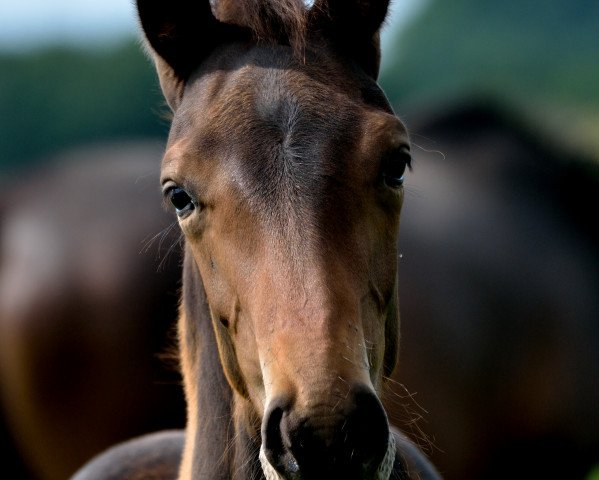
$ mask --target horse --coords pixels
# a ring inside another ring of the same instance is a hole
[[[117,445],[87,464],[74,476],[75,480],[131,478],[228,479],[376,479],[439,478],[439,474],[420,449],[390,424],[380,398],[386,380],[397,366],[399,339],[397,278],[399,217],[403,201],[404,176],[411,164],[410,141],[406,128],[396,116],[377,82],[380,58],[379,33],[388,9],[388,0],[317,0],[310,5],[300,0],[176,1],[136,0],[138,15],[164,96],[174,115],[160,171],[163,197],[177,219],[184,237],[182,287],[178,326],[179,355],[187,407],[186,431],[162,432]]]
[[[168,248],[177,241],[171,216],[161,210],[157,187],[162,144],[147,141],[76,147],[47,159],[41,167],[25,169],[2,189],[2,217],[0,232],[0,442],[4,454],[12,448],[15,453],[2,459],[5,478],[33,478],[41,480],[62,480],[72,475],[82,464],[111,445],[145,433],[184,425],[184,403],[178,370],[161,359],[172,347],[178,304],[176,281],[182,275],[177,251],[165,259]]]
[[[587,215],[589,205],[596,205],[599,182],[597,159],[572,146],[567,146],[564,137],[544,130],[542,123],[526,121],[520,110],[481,97],[410,119],[415,167],[406,187],[408,201],[402,215],[401,253],[399,286],[402,297],[402,331],[407,341],[402,344],[403,363],[394,378],[406,385],[428,414],[412,406],[414,418],[421,413],[424,421],[416,423],[435,441],[430,457],[447,479],[554,478],[584,478],[599,460],[599,388],[596,380],[599,376],[599,251],[594,217]],[[411,419],[399,402],[389,403],[387,413],[396,423]]]

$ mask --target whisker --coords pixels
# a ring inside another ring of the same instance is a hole
[[[394,405],[403,409],[404,415],[398,414],[397,409],[393,410],[399,417],[397,419],[409,432],[412,439],[424,450],[430,452],[434,450],[442,451],[439,447],[435,445],[434,439],[427,434],[421,426],[421,424],[426,421],[425,415],[429,413],[415,398],[417,393],[409,391],[405,385],[389,377],[384,377],[385,387],[383,394],[383,402],[388,405]],[[393,387],[398,387],[401,391],[394,390]]]
[[[439,150],[428,149],[424,147],[413,142],[412,141],[412,145],[417,148],[427,153],[439,154],[444,160],[446,159],[446,155],[442,152]]]
[[[147,253],[157,239],[160,238],[159,246],[159,250],[163,242],[165,237],[169,234],[177,223],[176,221],[175,221],[151,237],[150,238],[146,237],[142,242],[142,248],[140,252],[144,254]]]
[[[176,224],[177,226],[177,222],[173,222],[165,229],[163,234],[160,238],[160,240],[158,246],[158,252],[160,253],[162,249],[164,242],[173,229]]]
[[[428,190],[418,185],[411,183],[406,183],[404,186],[405,195],[411,198],[415,198],[419,199],[428,198]]]
[[[175,247],[179,247],[182,248],[182,244],[184,237],[183,233],[181,232],[180,232],[177,239],[175,239],[175,240],[168,249],[166,253],[162,258],[161,261],[158,266],[158,271],[162,271],[162,270],[165,266],[167,261],[172,253],[175,251]]]

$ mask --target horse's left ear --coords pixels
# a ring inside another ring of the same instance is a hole
[[[182,97],[185,84],[191,74],[212,51],[228,37],[232,27],[219,22],[212,13],[210,0],[136,0],[137,9],[143,30],[151,51],[164,95],[171,108],[176,109]]]
[[[359,63],[366,72],[375,79],[378,77],[380,62],[380,29],[386,17],[390,0],[317,0],[312,7],[310,23],[312,28],[316,28],[333,41],[336,47]]]

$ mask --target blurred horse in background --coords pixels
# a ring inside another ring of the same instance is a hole
[[[170,368],[161,356],[168,351],[171,325],[176,317],[180,263],[178,235],[171,232],[172,219],[162,211],[157,190],[161,147],[153,142],[79,149],[56,158],[40,169],[29,171],[5,186],[0,233],[0,389],[7,447],[18,448],[27,469],[22,474],[45,480],[63,480],[90,457],[114,442],[156,429],[184,425],[184,407],[177,368]],[[6,458],[3,463],[18,466],[14,458]],[[172,259],[163,258],[172,246]]]
[[[558,478],[581,479],[599,459],[599,254],[595,211],[598,205],[599,179],[597,160],[565,147],[559,136],[546,135],[539,125],[527,122],[513,112],[481,99],[409,120],[414,145],[414,171],[407,181],[400,244],[400,306],[404,335],[401,366],[394,377],[410,391],[427,414],[407,398],[388,397],[392,418],[400,425],[421,415],[420,427],[433,439],[432,459],[447,479]],[[409,404],[412,413],[407,413],[401,404]],[[407,393],[398,388],[394,391],[405,397]]]

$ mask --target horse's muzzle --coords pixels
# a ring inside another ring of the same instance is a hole
[[[264,418],[262,429],[262,455],[276,471],[279,478],[287,480],[313,480],[343,478],[345,480],[378,480],[382,465],[389,455],[390,443],[389,427],[386,414],[378,398],[368,387],[360,385],[354,388],[327,413],[321,411],[313,416],[300,414],[294,407],[293,403],[281,397],[272,400]]]

